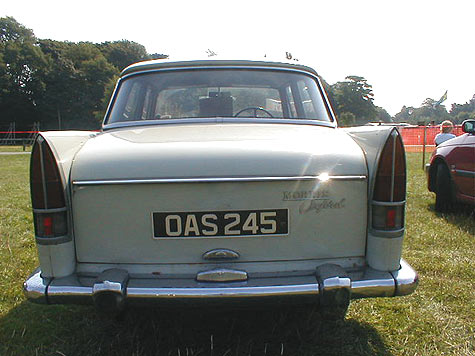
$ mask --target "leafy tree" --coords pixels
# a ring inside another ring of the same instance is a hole
[[[42,40],[39,44],[48,57],[49,63],[49,70],[45,78],[48,89],[41,106],[43,115],[43,120],[48,128],[58,128],[61,120],[61,128],[72,128],[81,129],[98,127],[97,112],[103,110],[102,102],[105,90],[111,79],[118,71],[113,65],[109,63],[100,51],[94,44],[85,42],[79,43],[60,42],[48,40]]]
[[[85,42],[77,43],[48,40],[38,40],[32,30],[26,28],[11,17],[0,18],[0,113],[0,125],[8,127],[10,122],[15,121],[17,128],[30,128],[34,122],[40,121],[43,129],[71,128],[84,129],[97,128],[106,108],[120,70],[132,63],[151,58],[166,58],[166,55],[158,54],[149,55],[141,44],[125,40],[96,44]]]
[[[395,122],[405,122],[416,125],[421,124],[425,125],[432,122],[439,123],[450,118],[445,107],[435,100],[431,98],[426,98],[418,108],[404,106],[399,113],[395,115]]]
[[[405,123],[409,123],[413,122],[412,115],[414,113],[415,109],[414,107],[408,107],[404,106],[400,109],[402,110],[394,116],[394,121],[400,123],[404,122]]]
[[[169,58],[169,56],[164,54],[154,53],[149,55],[149,59],[157,60],[160,59],[165,59]]]
[[[356,118],[354,114],[350,112],[342,112],[338,117],[338,122],[339,126],[344,126],[342,127],[349,126],[354,126],[356,122]]]
[[[475,119],[475,112],[467,112],[461,111],[463,112],[460,112],[456,115],[455,116],[451,116],[451,121],[456,124],[460,124],[464,121],[470,119]]]
[[[437,103],[437,101],[431,98],[426,98],[420,107],[414,110],[414,112],[412,116],[413,124],[427,124],[433,121],[439,123],[447,119],[448,119],[448,114],[444,106]]]
[[[111,77],[107,84],[105,85],[104,90],[104,94],[100,104],[99,110],[95,111],[94,114],[95,119],[97,123],[102,123],[103,120],[110,101],[117,82],[119,78],[119,76],[117,75],[113,75],[115,76]]]
[[[384,108],[377,106],[376,105],[377,116],[376,120],[379,122],[382,122],[389,123],[393,121],[391,116]]]
[[[38,118],[37,103],[45,92],[45,84],[43,80],[44,74],[47,68],[47,63],[46,58],[37,44],[37,40],[32,31],[19,24],[14,18],[10,17],[0,18],[0,112],[2,112],[1,123],[6,125],[10,122],[16,122],[18,128],[28,128]]]
[[[25,27],[19,23],[12,17],[0,18],[0,43],[4,44],[11,41],[30,42],[34,43],[36,40],[35,36],[32,30]]]
[[[149,59],[149,55],[148,55],[144,46],[137,43],[125,40],[110,42],[105,42],[97,46],[108,61],[113,65],[120,71],[129,65],[139,61]]]
[[[377,111],[373,101],[373,96],[372,87],[364,77],[356,76],[347,76],[345,81],[337,83],[331,86],[331,91],[333,99],[332,102],[337,115],[346,112],[352,112],[356,118],[356,124],[364,124],[375,119],[377,116]]]
[[[470,100],[470,101],[464,104],[455,104],[457,103],[452,104],[450,112],[451,115],[456,115],[461,112],[466,112],[470,113],[471,112],[475,112],[475,93]]]
[[[475,119],[475,95],[473,95],[470,101],[464,104],[455,104],[457,103],[452,104],[450,112],[450,119],[455,123],[459,124],[468,119]]]

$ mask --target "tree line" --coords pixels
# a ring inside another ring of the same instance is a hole
[[[127,66],[135,62],[150,59],[167,58],[161,54],[148,54],[144,46],[137,43],[125,40],[96,44],[88,42],[73,43],[36,38],[32,30],[26,28],[11,17],[0,18],[0,131],[14,121],[16,129],[30,129],[35,122],[40,122],[41,129],[98,129],[120,71]]]
[[[42,130],[55,129],[98,129],[100,125],[119,74],[122,69],[135,62],[150,59],[168,58],[163,54],[149,54],[143,45],[125,40],[100,43],[82,42],[76,43],[37,38],[34,33],[11,17],[0,18],[0,131],[5,131],[13,121],[17,130],[29,130],[38,121]],[[466,104],[453,104],[449,113],[440,103],[428,98],[417,108],[404,106],[399,113],[392,118],[385,109],[373,104],[374,94],[371,86],[363,76],[347,76],[345,80],[331,85],[323,81],[333,107],[341,124],[348,126],[353,125],[363,125],[368,122],[407,122],[416,124],[442,121],[449,118],[456,124],[468,118],[475,118],[475,96]]]

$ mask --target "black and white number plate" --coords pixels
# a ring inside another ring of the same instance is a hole
[[[246,210],[230,211],[198,212],[153,212],[153,234],[154,238],[172,238],[215,237],[252,236],[264,236],[283,235],[288,234],[289,227],[288,220],[288,209],[271,209],[267,210]]]

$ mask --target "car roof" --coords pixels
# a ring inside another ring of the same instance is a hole
[[[294,60],[282,60],[284,61],[268,60],[267,58],[255,59],[228,59],[214,56],[208,58],[191,60],[187,59],[178,60],[172,59],[162,59],[142,61],[131,65],[127,67],[122,71],[121,76],[125,76],[131,74],[139,72],[150,71],[164,69],[186,68],[195,67],[252,67],[265,68],[288,69],[304,71],[312,74],[318,76],[318,73],[312,68],[301,64]]]

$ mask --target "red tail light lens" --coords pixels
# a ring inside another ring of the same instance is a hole
[[[38,238],[63,236],[67,235],[67,211],[65,202],[64,189],[56,160],[51,149],[42,136],[39,136],[32,150],[30,169],[30,185],[35,227],[35,234]]]
[[[373,199],[377,201],[391,202],[404,201],[406,194],[406,165],[404,149],[401,137],[398,131],[394,129],[387,141],[384,147],[380,159],[375,184]]]
[[[41,237],[56,237],[63,236],[67,235],[67,216],[66,211],[61,211],[54,213],[34,212],[35,226],[35,232],[36,236]]]
[[[40,135],[33,148],[31,157],[30,172],[31,192],[33,209],[52,209],[65,207],[64,190],[55,158],[50,148],[44,139]]]
[[[396,226],[396,209],[394,208],[390,209],[387,209],[386,214],[386,226],[389,228],[395,228]]]
[[[51,216],[45,216],[45,214],[42,214],[42,226],[44,229],[44,235],[47,236],[52,236],[53,234],[53,220]]]
[[[394,129],[388,138],[383,149],[379,160],[378,169],[376,174],[372,207],[372,227],[377,230],[392,231],[401,231],[404,227],[404,214],[406,191],[406,165],[404,148],[401,137],[398,131]]]

